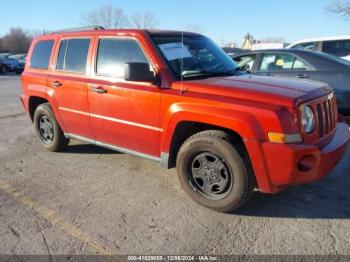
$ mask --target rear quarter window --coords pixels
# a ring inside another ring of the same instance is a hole
[[[30,61],[30,68],[39,69],[48,69],[49,65],[50,58],[54,42],[54,40],[42,40],[44,41],[39,41],[35,44]]]

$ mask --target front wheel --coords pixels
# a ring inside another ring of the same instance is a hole
[[[202,205],[220,212],[231,212],[242,206],[249,198],[255,186],[254,177],[249,159],[241,142],[237,142],[225,132],[214,130],[209,130],[198,133],[189,138],[180,148],[177,159],[177,168],[179,179],[186,193],[194,200]]]
[[[70,140],[66,138],[55,117],[50,105],[47,102],[38,106],[35,111],[34,116],[34,126],[39,140],[44,147],[49,151],[55,152],[62,151],[68,145]]]

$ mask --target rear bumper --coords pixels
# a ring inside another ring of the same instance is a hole
[[[349,126],[344,123],[338,123],[337,129],[331,141],[323,147],[301,144],[280,144],[268,142],[256,142],[258,145],[247,145],[248,153],[252,147],[259,149],[261,154],[260,159],[253,158],[252,162],[256,177],[259,187],[262,192],[271,193],[277,192],[282,190],[289,185],[301,184],[315,181],[330,173],[330,172],[341,159],[345,152],[350,138]]]

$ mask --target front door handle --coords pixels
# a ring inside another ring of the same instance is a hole
[[[101,86],[96,86],[98,87],[93,87],[91,88],[92,92],[99,93],[107,93],[107,90]]]
[[[63,86],[61,85],[63,84],[58,81],[54,81],[50,82],[51,87],[58,87]]]
[[[303,79],[308,78],[310,77],[306,74],[298,74],[296,77],[300,79]]]

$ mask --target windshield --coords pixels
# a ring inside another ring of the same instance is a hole
[[[198,77],[208,77],[230,75],[237,73],[239,68],[231,58],[210,39],[201,35],[184,35],[182,40],[182,35],[153,35],[152,38],[172,72],[179,81],[181,79],[186,80]]]

